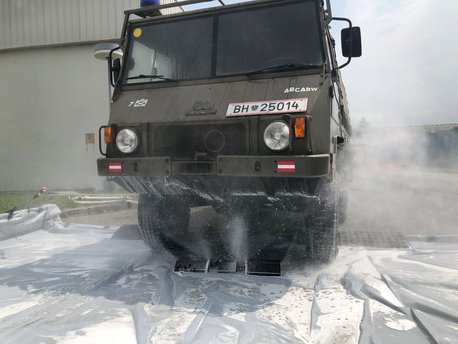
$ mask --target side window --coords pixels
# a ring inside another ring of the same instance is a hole
[[[143,74],[148,75],[155,74],[156,63],[155,58],[155,51],[147,46],[138,41],[134,41],[133,46],[133,50],[137,52],[134,57],[130,56],[128,64],[130,68],[128,71],[127,78],[138,75]],[[138,82],[135,80],[129,80],[126,82]]]
[[[285,64],[312,65],[323,65],[322,38],[316,14],[315,2],[309,1],[278,6],[241,12],[221,14],[218,18],[217,59],[216,76],[235,74],[240,74]]]
[[[172,58],[158,52],[155,53],[154,68],[154,74],[159,74],[165,77],[166,78],[173,78],[174,75],[173,68]],[[160,69],[158,69],[158,66],[160,66]]]
[[[164,78],[169,79],[184,80],[211,77],[212,45],[212,37],[213,17],[206,17],[175,21],[162,22],[134,27],[127,59],[124,80],[128,83],[151,82],[161,82]],[[148,79],[148,75],[157,76]]]

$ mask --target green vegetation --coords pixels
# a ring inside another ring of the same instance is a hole
[[[34,199],[33,200],[34,193],[0,193],[0,213],[4,213],[10,210],[16,206],[18,210],[30,207],[38,207],[44,204],[56,204],[62,210],[70,209],[75,208],[83,206],[76,203],[67,196],[69,195],[47,194],[43,195]]]

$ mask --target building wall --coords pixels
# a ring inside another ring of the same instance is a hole
[[[437,130],[431,129],[427,130],[427,152],[430,162],[441,167],[453,167],[458,168],[458,124],[457,126],[445,128],[442,130]]]
[[[104,179],[97,176],[96,160],[99,155],[97,143],[97,131],[100,125],[108,123],[108,103],[107,68],[105,63],[93,57],[93,44],[84,45],[27,49],[0,53],[0,66],[1,70],[0,87],[0,191],[34,190],[46,185],[51,189],[68,189],[99,188],[103,186]],[[95,133],[95,143],[86,145],[85,133]]]
[[[356,164],[386,164],[406,166],[412,166],[458,172],[458,124],[443,124],[441,125],[432,125],[405,127],[387,128],[373,128],[355,129],[353,137],[353,145],[356,156]]]
[[[138,7],[138,1],[134,0],[0,0],[0,11],[1,28],[0,37],[0,49],[36,46],[112,39],[118,36],[122,29],[123,17],[123,10]]]
[[[44,186],[52,189],[102,189],[106,179],[97,176],[96,159],[101,156],[98,152],[98,128],[108,122],[108,97],[107,64],[94,58],[94,44],[103,41],[114,41],[119,38],[122,27],[124,10],[139,7],[139,0],[0,0],[0,191],[36,190]],[[164,14],[181,11],[181,8],[163,10]],[[163,0],[162,3],[170,3],[176,0]],[[87,143],[88,138],[90,142],[93,134],[94,143]]]

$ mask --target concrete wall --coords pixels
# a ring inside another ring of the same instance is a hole
[[[0,52],[0,191],[35,190],[45,185],[52,189],[63,189],[102,188],[105,179],[97,176],[96,161],[98,155],[98,127],[108,121],[107,65],[103,62],[94,58],[92,44],[73,46],[40,48]],[[86,144],[86,133],[93,133],[95,137],[94,144]]]
[[[53,189],[99,189],[103,187],[105,179],[97,176],[96,159],[100,156],[98,152],[98,128],[108,121],[108,103],[107,64],[95,59],[93,53],[94,41],[114,40],[120,37],[124,10],[139,7],[140,0],[0,0],[0,191],[36,190],[44,186]],[[162,11],[165,15],[183,10],[179,7]],[[86,143],[86,134],[94,134],[94,143]],[[162,4],[174,2],[176,0],[161,0]]]

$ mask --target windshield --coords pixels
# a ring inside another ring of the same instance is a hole
[[[124,83],[159,82],[174,80],[189,80],[204,79],[223,76],[249,74],[254,72],[275,71],[269,68],[290,65],[295,68],[303,66],[319,66],[323,64],[322,45],[318,21],[318,15],[315,3],[310,1],[257,8],[242,12],[238,11],[209,16],[202,16],[189,19],[148,24],[139,24],[131,28],[131,41],[128,50],[124,79]]]

